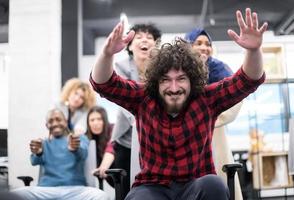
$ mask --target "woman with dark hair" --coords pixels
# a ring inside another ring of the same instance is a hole
[[[114,152],[112,143],[110,142],[111,134],[112,129],[113,125],[109,123],[107,113],[106,111],[103,107],[95,106],[89,110],[87,117],[87,130],[86,134],[90,140],[95,140],[96,144],[97,167],[93,172],[93,173],[97,174],[102,178],[106,178],[107,176],[105,173],[106,170],[109,169],[112,164],[114,160]]]

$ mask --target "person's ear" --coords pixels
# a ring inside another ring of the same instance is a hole
[[[133,52],[132,43],[128,46],[128,50],[132,52]]]
[[[67,121],[64,121],[63,125],[66,127],[67,127]]]
[[[157,38],[159,39],[155,40],[155,45],[158,49],[159,45],[160,47],[161,39]]]

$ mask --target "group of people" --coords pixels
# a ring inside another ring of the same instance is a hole
[[[114,153],[113,148],[110,142],[112,124],[109,123],[107,114],[104,108],[96,105],[96,101],[95,94],[88,83],[76,78],[72,78],[66,82],[62,89],[59,102],[54,105],[48,112],[46,118],[46,126],[48,130],[48,136],[44,139],[39,138],[31,140],[30,145],[31,155],[30,159],[32,165],[39,165],[40,167],[38,186],[23,187],[12,191],[23,199],[74,199],[105,200],[109,199],[108,195],[103,191],[87,185],[85,170],[85,164],[88,154],[88,149],[90,140],[95,140],[96,144],[97,169],[92,169],[94,174],[95,172],[108,169],[113,161]],[[100,177],[105,176],[104,173],[99,173]]]
[[[265,75],[263,69],[261,47],[263,34],[267,28],[267,22],[260,27],[256,13],[251,13],[251,9],[246,9],[245,20],[240,11],[236,12],[237,20],[240,30],[240,34],[228,29],[229,36],[239,45],[245,49],[245,58],[242,66],[237,72],[230,76],[211,84],[207,84],[208,70],[206,65],[203,61],[207,56],[192,49],[189,42],[179,39],[172,43],[163,44],[160,48],[152,52],[146,66],[145,79],[143,83],[123,78],[114,71],[113,62],[113,56],[125,48],[136,35],[135,31],[130,31],[126,36],[122,35],[124,31],[123,23],[119,23],[110,34],[98,59],[91,72],[90,81],[95,91],[104,97],[114,102],[130,112],[134,115],[140,147],[140,165],[141,171],[137,175],[132,188],[125,199],[162,199],[229,199],[229,192],[223,181],[216,175],[212,152],[212,138],[216,120],[221,113],[240,102],[259,87],[265,81]]]
[[[240,11],[236,12],[237,20],[240,30],[239,35],[232,30],[228,30],[228,34],[235,42],[246,50],[243,64],[239,70],[234,74],[226,64],[212,57],[212,41],[208,33],[202,29],[195,29],[185,35],[184,39],[178,38],[172,43],[167,43],[159,47],[161,33],[153,24],[138,24],[132,27],[126,36],[123,35],[124,29],[123,23],[118,23],[106,40],[103,50],[94,66],[90,75],[90,82],[94,90],[102,96],[121,106],[115,125],[110,125],[105,109],[95,105],[95,96],[88,84],[76,79],[69,80],[63,88],[61,101],[46,115],[46,126],[50,132],[46,139],[36,139],[31,141],[30,145],[32,165],[40,165],[43,170],[37,186],[19,188],[14,191],[25,199],[92,199],[103,200],[109,198],[104,191],[86,186],[84,170],[84,165],[87,155],[89,140],[96,140],[97,167],[93,172],[106,179],[105,171],[113,166],[125,169],[128,175],[124,180],[125,200],[148,199],[183,199],[192,200],[229,199],[229,192],[223,180],[217,176],[214,161],[215,154],[219,152],[214,152],[213,135],[219,133],[213,128],[221,126],[233,120],[235,115],[228,117],[217,125],[219,118],[229,109],[240,102],[251,93],[255,91],[265,78],[262,65],[262,56],[260,48],[262,43],[262,37],[267,27],[266,23],[259,27],[257,13],[251,13],[251,9],[246,9],[245,20]],[[130,190],[130,166],[131,142],[132,134],[138,134],[140,149],[139,161],[141,169]],[[113,59],[114,55],[126,48],[130,57],[113,65]],[[237,109],[232,111],[237,113]]]

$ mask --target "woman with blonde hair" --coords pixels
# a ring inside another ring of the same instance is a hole
[[[95,94],[90,87],[89,84],[77,78],[71,78],[65,83],[62,89],[60,97],[60,102],[56,104],[56,107],[60,109],[64,114],[67,120],[67,124],[69,129],[75,133],[80,134],[85,133],[87,125],[86,118],[87,120],[87,114],[90,108],[96,104]]]

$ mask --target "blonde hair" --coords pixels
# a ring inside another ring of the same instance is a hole
[[[89,84],[77,78],[72,78],[68,80],[67,80],[62,89],[60,99],[61,97],[61,102],[66,103],[68,100],[69,95],[73,92],[79,89],[81,89],[85,94],[84,98],[84,102],[82,106],[83,107],[87,109],[88,109],[95,105],[96,104],[96,100],[94,91],[91,88]]]

